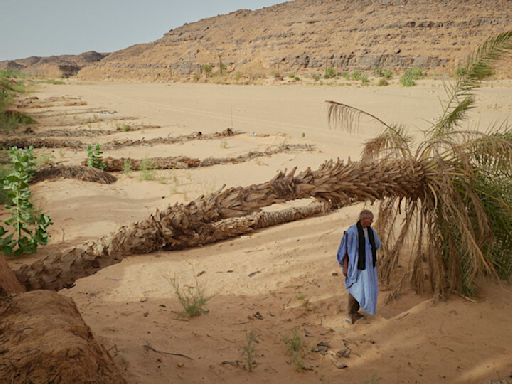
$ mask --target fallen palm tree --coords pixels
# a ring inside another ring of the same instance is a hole
[[[82,142],[74,140],[66,140],[46,139],[40,138],[18,137],[14,137],[10,138],[5,138],[0,140],[0,150],[3,149],[3,150],[8,149],[13,147],[22,148],[26,148],[30,147],[35,148],[67,148],[80,149],[84,148],[86,144]]]
[[[65,106],[79,106],[86,105],[88,104],[79,97],[59,96],[51,97],[40,99],[35,96],[25,98],[17,101],[17,108],[34,109]]]
[[[210,140],[239,135],[244,132],[234,131],[228,128],[226,130],[209,134],[204,134],[197,132],[191,134],[172,137],[159,137],[146,140],[147,139],[133,140],[129,139],[123,140],[115,140],[102,144],[102,149],[116,149],[131,146],[149,146],[159,144],[169,144],[184,143],[189,141],[202,140]],[[13,147],[24,148],[32,147],[35,148],[65,148],[82,149],[87,147],[86,143],[76,140],[62,140],[38,138],[18,137],[13,137],[0,140],[0,149],[8,149]]]
[[[152,169],[185,169],[211,166],[221,164],[235,164],[244,162],[263,157],[267,157],[282,153],[287,153],[299,151],[311,151],[315,148],[311,145],[303,144],[283,144],[278,146],[269,148],[263,151],[251,151],[246,154],[232,157],[217,158],[211,157],[203,159],[191,158],[186,156],[166,157],[154,157],[141,160],[128,158],[117,158],[107,157],[102,159],[105,171],[110,172],[121,172],[127,169],[134,171],[140,171],[145,165],[143,164],[150,164]],[[87,160],[83,160],[82,165],[87,165]]]
[[[121,133],[119,132],[130,132],[151,129],[155,129],[162,128],[158,125],[131,124],[129,125],[125,124],[114,130],[96,129],[56,129],[40,131],[34,131],[32,128],[26,129],[22,132],[9,132],[8,134],[12,136],[16,135],[19,136],[23,135],[23,136],[27,135],[33,138],[36,137],[42,137],[46,138],[51,137],[89,137],[108,136]]]
[[[75,383],[122,384],[126,382],[104,347],[95,341],[89,327],[85,324],[72,299],[50,291],[34,291],[0,298],[0,338],[1,342],[0,365],[1,383]]]
[[[435,170],[435,164],[415,162],[391,161],[377,164],[351,163],[328,161],[315,171],[308,169],[295,176],[295,169],[287,173],[281,172],[270,181],[245,187],[238,187],[226,189],[207,196],[203,196],[187,204],[176,204],[162,211],[157,211],[146,219],[128,226],[121,227],[118,231],[97,241],[91,241],[62,253],[48,256],[29,265],[22,266],[17,272],[17,276],[21,283],[29,289],[59,289],[73,285],[76,279],[87,276],[109,265],[119,262],[127,255],[150,253],[161,250],[175,250],[202,245],[216,239],[238,236],[242,230],[239,224],[232,226],[226,221],[222,227],[226,233],[221,237],[215,223],[231,219],[238,223],[243,223],[246,216],[260,212],[262,208],[275,204],[293,200],[312,197],[325,202],[329,207],[336,208],[359,201],[378,200],[390,196],[418,196],[424,193],[425,182]],[[266,221],[271,222],[270,215]],[[317,213],[313,210],[312,215]]]
[[[366,143],[363,152],[363,162],[376,164],[392,159],[408,162],[431,163],[436,169],[423,183],[424,194],[416,196],[387,196],[381,202],[378,225],[384,245],[384,254],[379,269],[381,279],[388,284],[395,278],[400,259],[409,258],[412,250],[412,259],[407,270],[411,283],[417,291],[432,290],[437,297],[452,292],[470,294],[474,293],[476,279],[483,275],[509,278],[512,274],[512,258],[510,251],[512,243],[512,130],[505,125],[490,129],[486,132],[464,130],[460,126],[461,121],[475,104],[474,90],[479,87],[481,80],[492,74],[492,65],[499,57],[512,51],[512,30],[490,39],[477,50],[458,71],[456,83],[447,87],[447,101],[442,115],[425,134],[424,140],[415,144],[406,133],[404,128],[388,124],[365,111],[340,103],[329,101],[329,115],[333,123],[340,123],[350,130],[354,125],[354,117],[367,116],[385,126],[382,134]],[[381,182],[377,178],[369,185],[373,186]]]
[[[161,137],[149,139],[131,140],[132,139],[120,140],[116,140],[103,144],[101,148],[108,149],[116,149],[131,146],[149,146],[157,144],[169,144],[184,143],[189,141],[202,140],[211,140],[243,134],[241,131],[235,131],[228,127],[226,130],[209,134],[204,134],[201,132],[195,132],[191,134],[172,137]]]
[[[117,181],[116,177],[102,170],[90,167],[82,166],[73,166],[57,165],[55,166],[46,167],[36,171],[30,182],[32,184],[48,180],[61,179],[59,178],[72,179],[88,182],[93,182],[103,184],[111,184]]]

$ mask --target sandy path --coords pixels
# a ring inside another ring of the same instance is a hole
[[[382,304],[388,291],[382,290],[379,316],[351,326],[343,322],[346,299],[334,257],[342,230],[353,222],[360,206],[343,209],[332,215],[284,225],[238,239],[188,251],[135,256],[79,281],[74,289],[63,291],[75,299],[87,323],[124,369],[131,383],[203,383],[282,382],[419,383],[488,383],[490,379],[504,378],[512,373],[512,335],[508,326],[512,311],[510,287],[487,286],[477,304],[458,298],[435,304],[428,299],[409,294],[391,305]],[[248,151],[283,142],[315,144],[316,152],[284,154],[240,164],[216,166],[202,169],[155,172],[155,180],[141,181],[138,173],[120,176],[118,183],[108,186],[67,181],[47,182],[36,185],[33,192],[40,206],[54,218],[52,245],[40,254],[80,241],[95,238],[121,225],[147,216],[154,209],[214,191],[222,185],[234,186],[266,181],[282,168],[316,166],[329,158],[358,158],[363,141],[375,135],[380,128],[361,118],[359,130],[353,135],[328,129],[324,99],[334,99],[365,109],[390,122],[404,122],[416,137],[440,111],[438,99],[443,93],[441,82],[424,82],[421,86],[409,89],[393,87],[246,87],[193,84],[150,84],[80,83],[63,86],[49,86],[40,93],[42,97],[62,95],[81,96],[91,107],[115,110],[121,115],[138,117],[142,123],[162,125],[161,130],[121,133],[115,136],[139,138],[143,135],[180,135],[195,131],[212,132],[231,126],[250,134],[227,140],[227,146],[217,142],[120,149],[108,154],[140,158],[177,153],[200,158]],[[480,108],[472,111],[469,127],[503,120],[512,114],[512,89],[509,82],[480,90]],[[179,307],[168,278],[175,275],[183,284],[192,284],[196,277],[212,296],[208,314],[186,322],[176,316]],[[300,373],[293,371],[284,340],[296,328],[306,341],[304,364],[310,370]],[[235,364],[244,365],[241,353],[247,331],[254,331],[259,342],[255,345],[257,367],[251,374]],[[76,151],[56,150],[54,155],[63,161],[76,162],[84,155]],[[325,355],[310,350],[322,340],[331,346]],[[143,348],[149,344],[154,350],[186,354],[191,360]],[[334,353],[347,347],[351,349],[350,357],[337,358]],[[251,137],[252,132],[271,135],[267,138]],[[339,369],[334,364],[346,364],[349,368]]]

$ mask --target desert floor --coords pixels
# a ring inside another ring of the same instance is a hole
[[[409,292],[391,304],[384,303],[389,291],[382,287],[378,315],[350,325],[344,321],[347,297],[335,257],[342,231],[356,220],[361,204],[327,215],[271,228],[241,238],[191,250],[128,257],[124,261],[78,281],[74,288],[61,291],[75,300],[87,324],[124,371],[129,383],[318,383],[489,383],[512,375],[512,286],[505,284],[485,283],[476,299],[453,297],[446,301],[434,303],[429,296],[421,297]],[[145,217],[158,208],[185,201],[227,186],[247,185],[268,180],[279,170],[315,168],[327,159],[359,159],[363,142],[379,133],[379,125],[361,116],[357,130],[351,134],[328,126],[325,100],[336,100],[368,111],[388,122],[404,124],[412,136],[418,139],[440,113],[444,89],[441,81],[425,81],[416,87],[227,86],[203,84],[72,83],[46,86],[35,93],[42,100],[54,99],[47,107],[37,110],[43,123],[35,130],[43,137],[48,130],[104,129],[118,131],[112,135],[76,138],[88,143],[105,143],[113,139],[171,137],[199,131],[209,133],[231,128],[245,133],[236,136],[171,145],[139,145],[104,151],[107,156],[142,159],[155,156],[227,157],[270,148],[283,144],[313,144],[313,151],[292,151],[241,163],[193,169],[152,171],[145,178],[140,172],[120,173],[116,184],[104,185],[69,180],[45,181],[32,187],[37,206],[54,218],[51,243],[35,257],[87,240],[95,239],[123,225]],[[478,91],[478,106],[464,123],[471,129],[483,129],[512,116],[512,82],[493,82]],[[177,279],[182,286],[199,283],[211,297],[207,305],[209,313],[189,320],[182,317],[171,279]],[[85,151],[63,148],[36,150],[39,156],[53,162],[76,164],[85,159]],[[296,330],[306,343],[303,361],[306,370],[296,372],[284,340]],[[249,334],[254,334],[255,369],[249,373],[243,352]],[[149,125],[144,129],[124,132],[126,125]],[[55,100],[80,100],[81,106]]]

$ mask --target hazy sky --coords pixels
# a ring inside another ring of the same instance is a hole
[[[0,60],[23,58],[34,55],[39,56],[66,54],[76,54],[90,50],[107,52],[127,47],[134,44],[148,42],[158,39],[168,30],[199,19],[229,12],[244,8],[255,9],[283,2],[285,0],[0,0]]]

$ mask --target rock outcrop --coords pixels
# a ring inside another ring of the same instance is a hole
[[[83,67],[101,60],[108,55],[93,51],[89,51],[78,55],[66,55],[43,57],[33,56],[23,59],[13,60],[0,62],[0,69],[8,69],[19,70],[37,76],[45,77],[64,78],[70,77],[76,75],[79,71]]]

